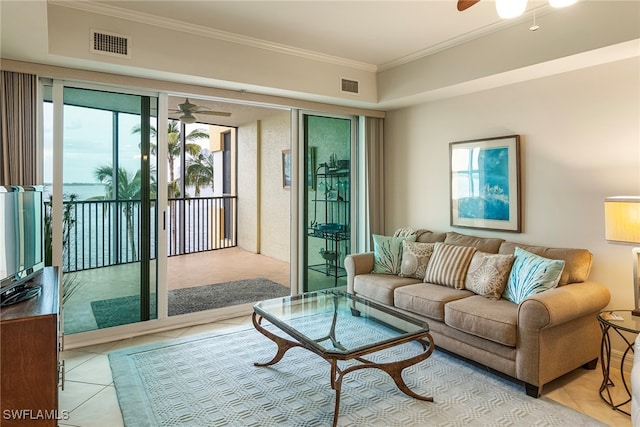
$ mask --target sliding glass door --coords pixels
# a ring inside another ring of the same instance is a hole
[[[45,133],[45,175],[52,201],[62,198],[61,221],[53,221],[55,203],[50,203],[47,209],[51,234],[56,226],[62,229],[62,247],[57,247],[49,240],[49,262],[63,267],[63,306],[65,335],[123,325],[157,318],[157,238],[158,232],[157,187],[157,143],[156,139],[158,101],[156,97],[66,86],[62,90],[62,139],[56,142]],[[50,102],[54,97],[45,90],[44,114],[45,129],[53,122],[55,103]]]
[[[356,139],[356,117],[348,117],[308,114],[302,114],[301,127],[303,146],[302,165],[306,182],[299,184],[304,188],[302,201],[304,205],[303,232],[303,279],[302,288],[304,292],[346,285],[346,273],[344,269],[344,258],[352,252],[354,208],[355,192],[353,188],[355,143]]]

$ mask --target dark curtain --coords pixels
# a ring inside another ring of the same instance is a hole
[[[39,184],[38,180],[37,125],[37,79],[35,75],[5,71],[1,71],[0,92],[0,185],[30,185]]]

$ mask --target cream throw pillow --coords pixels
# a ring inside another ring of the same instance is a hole
[[[478,251],[474,255],[469,265],[465,282],[465,288],[472,291],[477,294],[493,299],[500,299],[505,287],[515,258],[513,255],[491,254]]]
[[[434,247],[434,252],[429,262],[425,275],[424,282],[443,285],[459,289],[464,289],[465,279],[469,264],[476,250],[474,247],[456,246],[437,242]]]
[[[434,243],[429,243],[411,242],[406,240],[402,242],[403,248],[401,267],[399,276],[415,278],[422,280],[424,279],[427,266],[434,250]]]

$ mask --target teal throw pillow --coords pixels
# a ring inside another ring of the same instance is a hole
[[[528,297],[555,287],[559,281],[565,264],[565,260],[554,260],[542,257],[516,247],[514,252],[515,258],[508,280],[507,285],[501,297],[518,304]]]
[[[403,248],[402,241],[408,241],[413,242],[416,240],[416,236],[399,237],[390,237],[377,235],[373,234],[374,248],[374,266],[373,273],[395,274],[396,275],[400,273],[402,258]]]

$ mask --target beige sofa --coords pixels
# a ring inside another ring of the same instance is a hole
[[[494,254],[513,254],[516,246],[546,258],[564,260],[565,264],[558,286],[527,298],[517,304],[504,299],[490,299],[465,289],[458,289],[424,282],[418,279],[390,274],[372,273],[374,262],[374,252],[348,255],[345,260],[348,291],[367,298],[399,309],[427,322],[437,347],[461,356],[525,384],[526,395],[539,397],[543,385],[581,366],[591,369],[596,368],[600,347],[601,333],[596,315],[609,303],[610,293],[605,286],[588,280],[593,255],[585,249],[561,249],[522,245],[493,238],[480,238],[453,232],[437,233],[424,230],[413,230],[417,242],[443,242],[450,245],[475,247],[478,251]]]

